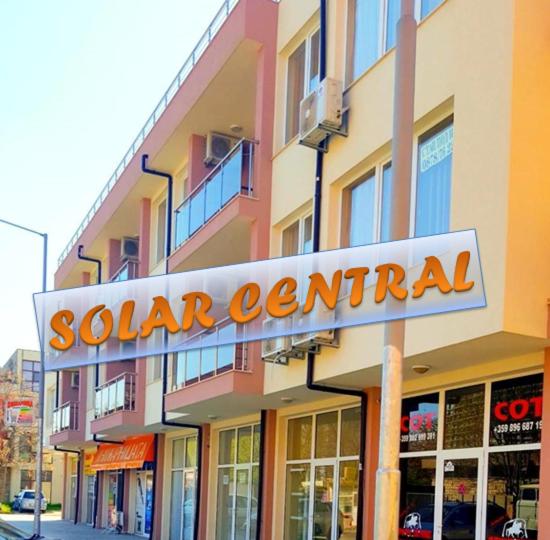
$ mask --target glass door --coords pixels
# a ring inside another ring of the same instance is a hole
[[[334,465],[319,465],[314,467],[314,481],[312,502],[313,506],[311,514],[312,518],[312,529],[311,540],[332,540],[333,536],[333,523],[336,527],[338,521],[333,519],[335,507],[334,502]],[[340,529],[336,535],[337,539],[341,534]]]
[[[482,450],[462,450],[461,451],[443,452],[438,462],[438,494],[435,509],[435,540],[481,540],[482,536],[482,459]]]

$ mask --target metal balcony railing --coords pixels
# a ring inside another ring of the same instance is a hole
[[[100,418],[114,413],[120,411],[136,411],[136,384],[135,386],[136,377],[136,373],[124,373],[96,387],[95,393],[95,419]]]
[[[52,432],[57,433],[70,430],[74,431],[78,430],[78,402],[66,402],[66,403],[54,409],[53,411]]]
[[[179,89],[185,81],[234,8],[240,0],[224,0],[220,8],[185,62],[136,137],[130,147],[93,204],[64,249],[58,259],[58,266],[60,266],[98,210],[148,135]]]
[[[236,196],[240,194],[250,196],[252,191],[253,153],[254,143],[243,138],[217,165],[201,183],[192,191],[175,211],[176,228],[175,233],[175,248],[179,247],[208,222],[217,213]]]
[[[208,347],[208,343],[216,340],[216,333],[204,333],[201,338],[203,348],[174,353],[173,358],[173,367],[172,390],[176,390],[230,371],[247,371],[247,343],[242,343]],[[215,330],[221,338],[236,334],[237,329],[235,324],[230,324]]]

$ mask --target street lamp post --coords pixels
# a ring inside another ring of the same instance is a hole
[[[42,483],[43,449],[44,427],[44,396],[45,382],[44,359],[44,347],[40,346],[40,377],[39,384],[37,422],[38,432],[36,452],[35,489],[34,528],[33,538],[41,538],[41,505]],[[46,292],[47,286],[47,263],[48,241],[48,235],[18,224],[0,218],[0,223],[2,223],[16,228],[42,237],[43,241],[42,289],[42,292]]]
[[[399,460],[400,426],[405,328],[405,320],[396,320],[386,324],[385,328],[383,357],[379,457],[377,476],[375,507],[374,538],[378,540],[398,540],[398,523],[400,480]],[[409,237],[410,204],[413,141],[416,37],[417,24],[414,15],[414,0],[401,0],[400,18],[397,24],[394,91],[393,141],[392,146],[393,206],[390,227],[392,240],[401,240]]]

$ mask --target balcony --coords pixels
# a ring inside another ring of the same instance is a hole
[[[138,277],[138,263],[135,261],[127,260],[123,265],[110,280],[110,282],[117,282],[129,280],[134,279]]]
[[[124,373],[97,387],[95,393],[95,419],[100,418],[114,413],[120,411],[135,411],[135,373]]]
[[[253,145],[251,141],[243,140],[238,143],[204,180],[196,188],[183,202],[175,212],[176,229],[175,234],[175,247],[177,248],[187,241],[229,203],[232,199],[238,195],[250,196],[252,193]]]
[[[216,333],[203,334],[201,341],[203,348],[180,352],[174,354],[174,368],[172,389],[177,390],[231,371],[247,371],[247,343],[242,343],[208,347],[208,343],[216,340]],[[236,334],[236,325],[231,324],[217,330],[220,339]]]
[[[194,421],[208,421],[207,415],[226,413],[232,406],[239,406],[252,411],[257,407],[257,401],[263,390],[263,364],[260,359],[259,342],[209,346],[212,342],[216,341],[216,334],[205,332],[201,338],[201,348],[173,354],[173,367],[171,389],[166,395],[165,403],[167,412],[185,413]],[[236,324],[227,324],[218,328],[219,339],[223,339],[235,334],[238,330]],[[251,359],[257,359],[252,363]]]
[[[52,419],[52,433],[50,437],[50,444],[55,445],[69,445],[72,443],[82,443],[84,438],[79,429],[79,407],[78,402],[69,401],[58,407],[53,410]]]
[[[125,435],[133,433],[143,424],[143,406],[139,403],[144,401],[139,399],[136,391],[137,387],[138,377],[137,373],[130,373],[126,372],[119,375],[97,387],[95,391],[95,418],[91,423],[91,430],[92,434],[107,433],[115,431]]]

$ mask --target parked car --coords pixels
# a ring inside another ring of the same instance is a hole
[[[29,534],[15,527],[0,519],[0,540],[29,540]]]
[[[12,510],[20,512],[25,511],[34,511],[35,499],[35,491],[27,489],[28,490],[23,490],[16,496],[12,505]],[[47,506],[47,501],[42,492],[41,501],[41,511],[45,513]]]
[[[516,504],[516,518],[524,520],[528,531],[533,532],[538,529],[539,497],[539,484],[526,484],[520,486],[520,493],[519,498]]]

